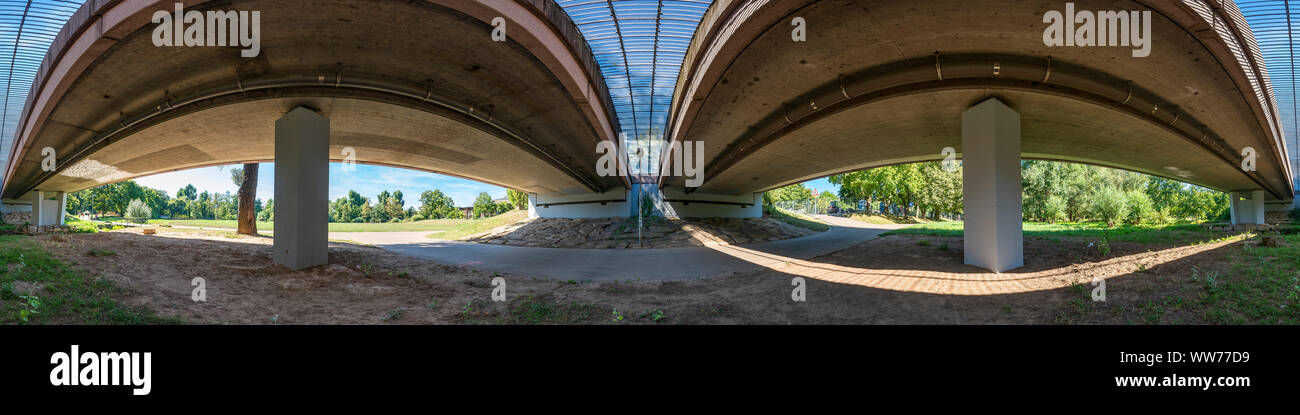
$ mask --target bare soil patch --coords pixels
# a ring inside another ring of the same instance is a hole
[[[1115,324],[1151,322],[1149,304],[1194,298],[1203,288],[1196,276],[1212,271],[1228,272],[1227,251],[1241,248],[1241,242],[1207,244],[1190,253],[1173,246],[1113,242],[1111,255],[1102,256],[1089,240],[1066,238],[1026,238],[1026,272],[1055,271],[1048,289],[1017,293],[974,295],[928,292],[921,285],[884,288],[861,282],[833,282],[806,275],[802,265],[689,281],[665,282],[632,281],[602,282],[539,280],[523,275],[500,275],[434,263],[360,245],[330,243],[330,265],[295,272],[271,263],[270,238],[163,228],[158,235],[140,235],[138,228],[91,234],[51,235],[36,237],[53,255],[124,289],[120,301],[195,324],[498,324],[963,324],[1080,323]],[[828,267],[843,267],[933,278],[969,278],[982,272],[962,264],[961,239],[927,236],[888,236],[805,262]],[[1191,300],[1185,307],[1163,307],[1159,322],[1202,322]],[[1091,302],[1089,281],[1099,276],[1107,279],[1107,302]],[[193,302],[191,280],[197,276],[206,279],[207,302]],[[492,302],[493,277],[506,279],[508,302]],[[790,300],[794,276],[807,280],[807,301]]]
[[[769,218],[728,218],[646,219],[639,233],[636,219],[619,218],[585,219],[537,218],[499,227],[490,231],[466,237],[467,241],[492,244],[535,247],[603,249],[674,248],[740,244],[774,241],[809,235],[816,232]]]

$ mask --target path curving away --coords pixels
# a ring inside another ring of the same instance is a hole
[[[781,266],[792,260],[809,259],[838,251],[875,238],[883,233],[907,225],[874,225],[850,219],[818,215],[818,219],[832,225],[831,230],[804,237],[752,244],[660,249],[574,249],[507,246],[433,239],[425,238],[430,232],[365,232],[331,233],[330,238],[368,244],[397,253],[447,264],[464,266],[490,272],[561,280],[594,281],[656,280],[664,281],[694,279]]]

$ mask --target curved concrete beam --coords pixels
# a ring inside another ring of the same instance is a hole
[[[468,2],[439,0],[375,2],[364,8],[347,1],[241,1],[232,6],[238,10],[262,10],[262,55],[253,59],[233,59],[228,48],[158,48],[150,45],[151,13],[171,9],[172,1],[89,1],[74,15],[54,43],[34,82],[5,174],[6,196],[43,185],[54,175],[34,170],[42,146],[54,147],[60,154],[58,167],[61,172],[130,135],[184,114],[199,112],[213,105],[275,96],[277,90],[300,89],[287,95],[309,99],[314,96],[300,92],[317,86],[315,98],[350,97],[429,110],[449,120],[460,121],[515,145],[501,160],[516,160],[518,154],[530,153],[550,169],[570,176],[542,186],[483,176],[465,166],[420,166],[397,160],[370,161],[450,173],[517,188],[564,193],[601,192],[621,181],[594,175],[595,140],[617,140],[618,126],[606,88],[589,50],[573,24],[551,0]],[[489,42],[490,22],[496,17],[506,18],[509,42]],[[229,9],[231,4],[188,0],[186,10]],[[489,56],[474,51],[495,48],[510,51]],[[534,177],[556,176],[539,170]]]
[[[705,140],[708,164],[703,192],[737,193],[844,170],[850,165],[827,165],[815,174],[780,173],[777,166],[747,159],[766,144],[843,110],[842,104],[867,97],[878,99],[924,91],[934,100],[944,91],[983,90],[985,97],[1034,91],[1077,99],[1079,104],[1053,102],[1063,110],[1090,110],[1097,119],[1060,132],[1086,141],[1107,142],[1104,138],[1088,137],[1090,127],[1102,127],[1113,118],[1143,118],[1162,136],[1181,136],[1183,143],[1165,151],[1211,153],[1217,159],[1212,166],[1169,166],[1145,165],[1095,149],[1079,155],[1080,147],[1042,148],[1033,157],[1080,160],[1145,172],[1180,169],[1177,178],[1219,189],[1264,188],[1278,198],[1290,197],[1290,173],[1270,92],[1260,88],[1264,70],[1246,51],[1257,49],[1242,26],[1225,23],[1234,9],[1197,8],[1198,1],[1108,1],[1087,3],[1094,10],[1154,10],[1154,48],[1150,58],[1129,58],[1129,48],[1049,48],[1043,45],[1043,12],[1064,8],[1062,2],[997,0],[980,3],[978,13],[961,1],[928,1],[923,13],[908,1],[845,2],[832,0],[779,2],[736,0],[716,3],[703,20],[680,76],[668,131],[672,140]],[[895,147],[920,137],[942,136],[959,145],[959,133],[951,128],[954,114],[940,113],[938,104],[908,109],[875,107],[897,118],[931,117],[932,123],[894,132],[900,136],[871,143],[873,147]],[[1259,174],[1247,174],[1237,169],[1241,148],[1250,145],[1260,152]],[[820,137],[795,138],[800,146],[824,146],[825,152],[856,151],[843,145],[826,144],[830,130],[822,128]],[[947,56],[990,57],[966,73],[945,63]],[[791,42],[789,21],[795,16],[808,20],[808,42]],[[822,122],[841,129],[872,128],[870,124],[843,120]],[[915,154],[897,155],[894,159],[926,159],[938,154],[939,147]],[[1036,120],[1034,108],[1019,108],[1028,124],[1054,118],[1050,113]],[[746,169],[755,175],[728,172],[735,163],[752,163],[766,167]],[[1134,141],[1110,141],[1117,153],[1133,153]],[[864,156],[854,165],[871,165],[888,159]],[[1110,86],[1088,81],[1097,75],[1109,79]],[[1126,97],[1130,80],[1139,97]],[[999,73],[992,68],[1000,62],[1008,67]],[[1035,144],[1026,140],[1026,157]],[[1029,62],[1017,70],[1013,62]],[[678,185],[675,178],[660,183]]]

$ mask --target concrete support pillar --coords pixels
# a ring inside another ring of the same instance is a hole
[[[48,220],[46,217],[46,210],[44,207],[46,203],[46,192],[39,190],[33,191],[33,196],[31,218],[31,224],[34,226],[43,226]]]
[[[1249,192],[1250,199],[1244,199],[1245,192],[1232,192],[1230,195],[1230,211],[1231,221],[1233,225],[1252,224],[1265,224],[1265,195],[1263,189]]]
[[[57,220],[52,223],[61,226],[65,225],[66,207],[66,202],[67,192],[58,192],[55,199],[56,213]]]
[[[1265,196],[1265,190],[1257,190],[1252,192],[1252,199],[1254,211],[1254,223],[1258,225],[1262,225],[1266,223]]]
[[[1020,150],[1020,117],[1017,112],[994,97],[967,110],[962,117],[962,147],[964,211],[964,241],[965,263],[999,272],[1023,266],[1023,251]]]
[[[1230,223],[1234,225],[1240,224],[1240,217],[1238,213],[1238,206],[1240,202],[1240,193],[1236,192],[1229,192],[1230,200],[1229,206],[1230,208]]]
[[[32,192],[33,194],[31,217],[31,224],[35,226],[52,226],[64,224],[64,217],[63,213],[66,208],[66,192],[49,192],[37,190]]]
[[[328,260],[328,196],[330,124],[328,119],[307,108],[297,107],[275,122],[275,192],[274,215],[275,219],[273,259],[275,263],[297,270],[326,264]]]

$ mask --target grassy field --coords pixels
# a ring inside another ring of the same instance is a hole
[[[519,210],[510,212],[490,218],[478,220],[449,220],[439,223],[439,230],[444,231],[439,233],[428,235],[429,238],[456,240],[471,235],[487,231],[497,227],[506,225],[527,219],[528,215],[527,211]]]
[[[1198,275],[1193,277],[1204,284],[1206,294],[1200,299],[1207,307],[1206,317],[1209,321],[1220,324],[1300,324],[1300,249],[1300,235],[1283,235],[1288,246],[1276,247],[1256,247],[1231,253],[1233,273],[1222,275]]]
[[[938,222],[941,223],[944,221],[934,221],[922,218],[907,216],[888,215],[880,214],[853,214],[849,218],[867,223],[884,225],[895,224],[917,224]]]
[[[527,218],[527,212],[520,210],[500,215],[496,217],[484,219],[441,219],[412,222],[380,223],[329,223],[329,232],[389,232],[444,231],[438,234],[440,239],[456,239],[448,235],[458,235],[462,236],[480,232],[499,226],[515,222]],[[227,229],[237,229],[237,220],[180,219],[154,219],[147,222],[149,224],[163,226],[180,226]],[[264,222],[258,221],[257,226],[259,231],[274,231],[274,222]],[[121,218],[103,218],[103,220],[116,221]]]
[[[767,214],[768,217],[779,220],[791,225],[819,232],[823,232],[830,229],[829,225],[816,219],[797,212],[792,212],[777,208]]]
[[[1147,324],[1169,323],[1161,318],[1165,313],[1176,309],[1195,310],[1201,321],[1218,324],[1300,324],[1300,234],[1293,232],[1282,236],[1287,246],[1267,247],[1255,245],[1263,236],[1247,234],[1247,245],[1241,249],[1232,249],[1227,255],[1229,272],[1193,269],[1192,275],[1185,276],[1204,288],[1197,298],[1169,298],[1151,301],[1141,307]],[[1049,238],[1083,237],[1109,241],[1182,246],[1220,241],[1237,236],[1211,232],[1201,224],[1141,225],[1127,225],[1109,228],[1100,223],[1023,223],[1024,235]],[[961,237],[963,222],[944,222],[917,225],[889,232],[884,235],[923,235]]]
[[[111,282],[96,280],[82,271],[74,270],[64,263],[53,258],[27,236],[1,235],[0,240],[0,263],[9,265],[0,271],[0,324],[176,324],[180,321],[159,318],[149,311],[120,305],[110,297],[118,290]],[[95,253],[101,255],[116,255],[111,251]]]
[[[1149,224],[1133,225],[1125,225],[1109,228],[1103,223],[1098,222],[1082,223],[1051,223],[1025,222],[1022,227],[1025,236],[1051,237],[1092,237],[1099,238],[1106,237],[1110,241],[1174,244],[1185,245],[1220,240],[1224,235],[1211,232],[1202,225],[1189,223],[1160,225]],[[919,224],[886,233],[885,235],[920,235],[962,237],[964,223],[959,221],[948,221]]]

